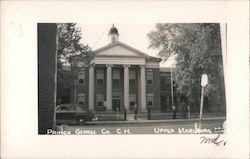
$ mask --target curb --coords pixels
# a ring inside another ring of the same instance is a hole
[[[199,121],[199,118],[195,118],[191,119],[175,119],[159,120],[149,120],[141,119],[135,120],[119,121],[92,121],[86,123],[88,124],[93,124],[97,125],[102,124],[138,124],[155,123],[168,123],[185,122],[192,122]],[[214,118],[203,118],[202,121],[207,121],[222,120],[226,120],[226,117],[216,117]]]

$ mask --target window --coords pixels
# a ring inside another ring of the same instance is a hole
[[[148,79],[147,82],[147,84],[151,85],[152,83],[152,79]]]
[[[148,107],[152,107],[153,105],[152,101],[148,101],[147,103]]]
[[[147,94],[147,107],[153,107],[153,94]]]
[[[135,102],[134,101],[130,101],[130,106],[134,106],[135,104]]]
[[[152,85],[153,83],[153,70],[151,69],[147,69],[146,72],[147,79],[147,83],[148,85]]]
[[[129,71],[129,79],[135,79],[136,77],[136,70],[133,68],[132,67]]]
[[[100,107],[104,106],[103,105],[103,102],[97,102],[97,106]]]
[[[97,99],[97,106],[99,107],[103,107],[104,105],[104,99],[103,94],[97,94],[96,99],[97,97],[96,101]]]
[[[85,94],[78,94],[78,104],[85,105]]]
[[[99,85],[103,85],[104,83],[104,70],[102,69],[97,69],[97,74],[96,77],[98,86]]]
[[[135,79],[130,79],[129,82],[131,85],[135,85]]]
[[[85,69],[81,69],[80,71],[79,69],[78,76],[78,80],[79,84],[85,84]]]
[[[137,89],[135,79],[130,79],[129,82],[129,90],[133,90],[131,91],[133,92]]]
[[[97,84],[102,85],[103,83],[103,79],[97,79]]]
[[[136,94],[130,94],[129,96],[130,110],[133,111],[134,109],[134,107],[136,103]]]
[[[84,84],[84,79],[79,79],[79,84]]]
[[[113,89],[115,90],[120,89],[120,80],[118,79],[113,79]]]
[[[129,96],[130,106],[134,106],[135,104],[136,98],[136,94],[130,94]]]
[[[120,70],[118,69],[114,69],[113,72],[113,85],[112,86],[114,90],[118,90],[121,89],[120,80]]]
[[[113,72],[113,79],[120,79],[120,70],[116,69],[114,69]]]
[[[136,70],[133,68],[132,67],[129,71],[129,89],[131,90],[135,90],[136,88]]]

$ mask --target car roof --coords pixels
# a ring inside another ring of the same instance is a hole
[[[85,106],[77,104],[61,104],[56,107],[79,107],[84,110],[88,110],[87,109]]]
[[[57,106],[64,107],[76,107],[81,105],[71,104],[61,104]]]

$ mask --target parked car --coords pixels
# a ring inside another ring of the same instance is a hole
[[[58,105],[56,109],[56,124],[76,124],[74,123],[80,124],[84,124],[88,121],[92,121],[94,117],[94,114],[90,111],[85,108],[84,109],[81,105],[67,104],[61,104],[63,105]]]

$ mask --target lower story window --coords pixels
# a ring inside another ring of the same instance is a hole
[[[136,94],[130,94],[129,96],[130,110],[133,111],[136,103]]]
[[[152,107],[153,106],[153,102],[152,101],[148,101],[147,104],[148,107]]]
[[[129,96],[130,106],[134,106],[136,101],[136,94],[130,94]]]
[[[147,94],[147,107],[153,107],[153,94]]]
[[[97,100],[96,98],[97,102],[97,106],[99,107],[103,107],[104,105],[104,99],[103,94],[97,94]]]
[[[79,79],[79,84],[84,84],[84,79]]]
[[[78,104],[83,105],[85,105],[85,94],[78,94]]]
[[[100,107],[104,106],[103,105],[103,102],[97,102],[97,106]]]
[[[152,84],[153,83],[151,79],[148,79],[147,82],[147,84]]]
[[[135,102],[134,101],[130,101],[130,106],[134,106],[135,104]]]

